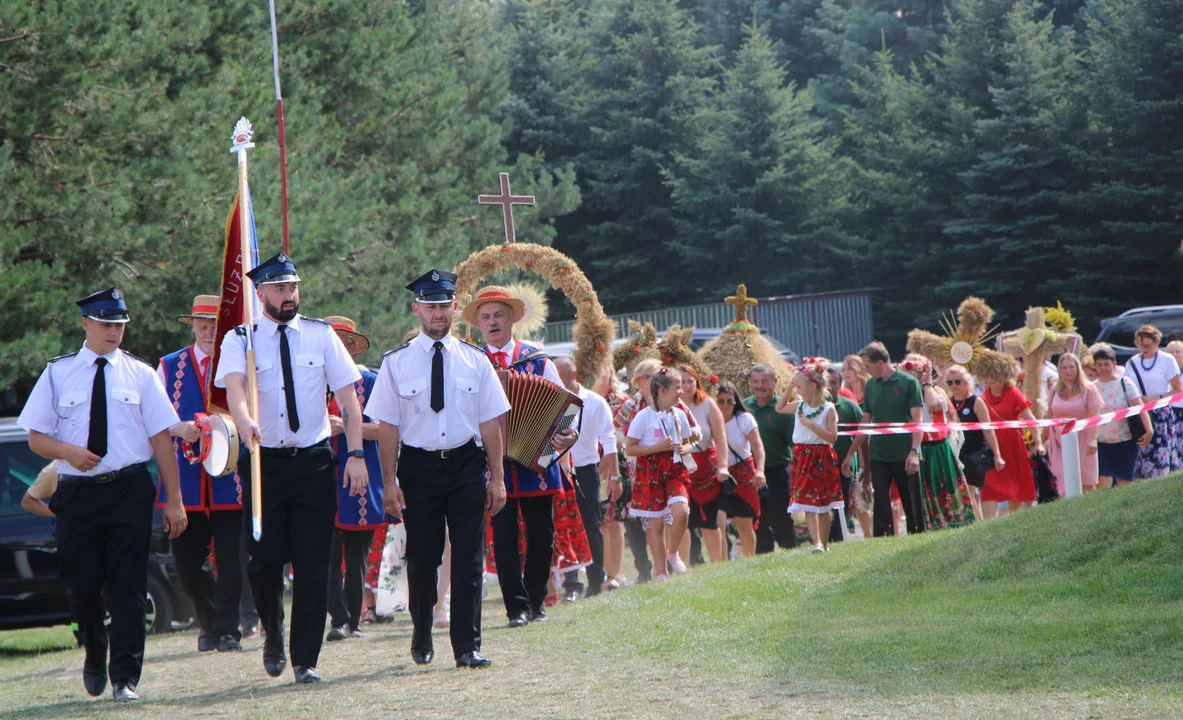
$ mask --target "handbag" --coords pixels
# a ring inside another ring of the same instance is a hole
[[[1037,494],[1037,500],[1039,504],[1046,504],[1061,498],[1056,486],[1056,478],[1051,468],[1046,453],[1030,457],[1030,463],[1034,476]]]
[[[1127,421],[1132,440],[1136,442],[1140,441],[1147,432],[1145,425],[1140,414],[1128,416]],[[1132,365],[1143,397],[1146,395],[1145,389],[1137,364],[1135,361]],[[1125,391],[1124,381],[1122,384],[1122,395],[1126,398],[1127,407],[1131,407],[1128,396]]]
[[[979,450],[968,455],[963,463],[966,482],[980,489],[984,487],[987,473],[995,468],[995,456],[993,450],[986,445]]]

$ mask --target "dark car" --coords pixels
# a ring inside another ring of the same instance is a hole
[[[18,426],[13,418],[0,418],[0,630],[67,624],[72,622],[64,585],[60,579],[54,534],[55,519],[31,514],[21,508],[21,499],[47,461],[29,449],[26,431]],[[167,535],[163,531],[160,510],[154,512],[154,530],[148,567],[146,621],[149,632],[164,632],[189,623],[193,615],[192,604],[180,586]],[[149,470],[157,477],[154,462]]]
[[[1167,337],[1172,333],[1183,332],[1183,305],[1168,305],[1137,308],[1129,310],[1114,318],[1101,320],[1101,330],[1095,342],[1105,342],[1112,346],[1117,354],[1119,363],[1123,363],[1138,352],[1134,344],[1134,334],[1142,325],[1153,325],[1163,333],[1163,346],[1167,344]]]

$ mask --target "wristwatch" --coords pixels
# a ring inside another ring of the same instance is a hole
[[[347,452],[348,457],[355,458],[359,458],[364,459],[365,455],[364,450],[360,449],[354,449]]]

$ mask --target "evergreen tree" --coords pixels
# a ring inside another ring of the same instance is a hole
[[[683,303],[687,300],[678,274],[653,271],[677,263],[671,247],[676,238],[673,204],[662,174],[677,152],[690,148],[696,111],[707,103],[712,84],[710,79],[714,50],[696,46],[696,26],[674,0],[605,0],[590,21],[589,43],[595,68],[585,79],[591,93],[586,121],[591,129],[591,143],[576,159],[583,201],[578,211],[560,220],[555,246],[576,259],[598,289],[602,302],[614,309],[638,309]]]
[[[833,177],[833,142],[821,140],[821,123],[810,116],[811,102],[808,92],[799,93],[788,81],[765,34],[749,28],[749,39],[738,53],[735,65],[724,73],[721,89],[708,108],[699,113],[702,135],[693,149],[680,154],[667,175],[677,213],[676,240],[671,244],[683,262],[681,277],[692,297],[715,298],[742,281],[768,295],[829,289],[841,281],[828,271],[832,259],[825,242],[831,238],[824,223],[835,197]]]

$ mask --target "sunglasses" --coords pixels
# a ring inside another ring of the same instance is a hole
[[[953,380],[946,380],[946,384],[951,387],[956,386],[960,386],[963,384],[963,380],[959,379],[955,379]]]

